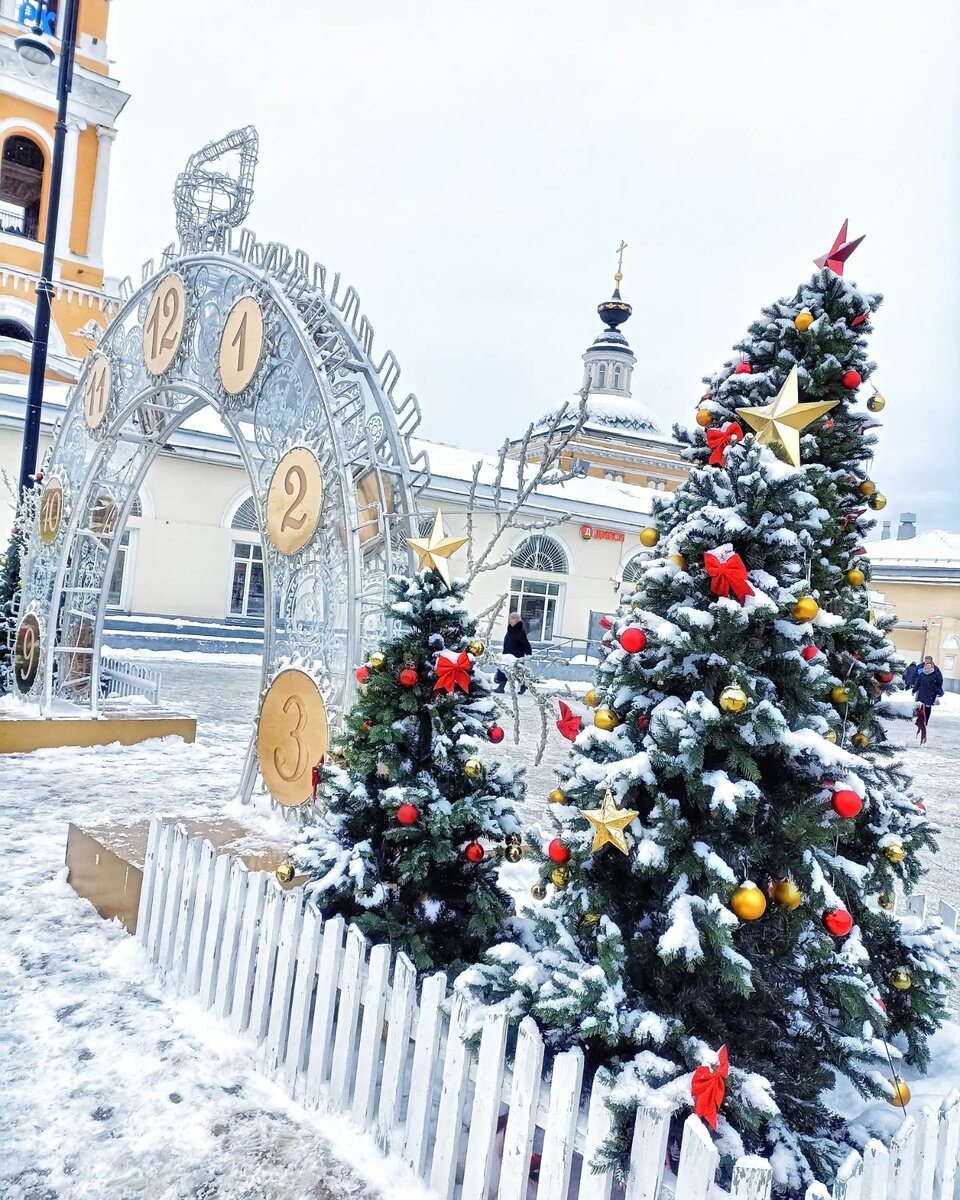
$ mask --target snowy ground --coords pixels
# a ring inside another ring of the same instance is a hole
[[[274,841],[287,841],[290,833],[279,816],[234,807],[233,796],[255,713],[259,665],[197,659],[163,661],[163,700],[198,716],[198,741],[191,747],[172,739],[131,748],[111,747],[0,757],[0,1118],[0,1199],[5,1200],[131,1200],[238,1200],[360,1196],[372,1191],[407,1200],[416,1187],[346,1122],[303,1111],[250,1067],[248,1048],[188,1001],[178,1001],[155,983],[134,942],[118,925],[105,923],[66,885],[63,861],[68,820],[86,824],[132,820],[158,812],[174,817],[228,811]],[[927,893],[960,906],[960,699],[951,695],[935,713],[928,746],[917,748],[912,724],[896,723],[891,735],[904,746],[932,817],[945,827],[941,851],[932,863]],[[528,772],[527,824],[541,820],[567,743],[552,729],[544,763]],[[496,756],[528,764],[537,735],[526,730],[522,746],[503,742]],[[960,1035],[953,1029],[942,1034],[944,1067],[960,1061]],[[939,1097],[949,1089],[939,1077],[922,1086],[923,1093]],[[523,700],[524,720],[533,723],[532,703]]]

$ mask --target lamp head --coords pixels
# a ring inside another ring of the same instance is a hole
[[[18,54],[31,74],[37,75],[52,63],[55,57],[54,51],[40,35],[42,32],[38,26],[33,32],[16,38],[14,44]]]

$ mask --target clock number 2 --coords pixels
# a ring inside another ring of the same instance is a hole
[[[307,517],[306,510],[299,517],[292,515],[305,498],[307,489],[307,481],[305,472],[300,465],[291,465],[287,470],[284,477],[284,490],[288,496],[293,494],[296,488],[296,496],[285,511],[280,526],[281,532],[290,529],[299,530],[303,528]]]

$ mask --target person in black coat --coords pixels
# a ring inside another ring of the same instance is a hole
[[[917,678],[919,671],[919,665],[915,662],[911,662],[906,669],[904,676],[904,684],[907,689],[912,690],[915,688]]]
[[[942,673],[933,660],[931,655],[924,658],[922,667],[918,672],[913,688],[915,696],[924,709],[925,725],[929,723],[932,708],[944,693]]]
[[[508,617],[508,623],[503,644],[503,653],[518,658],[532,655],[533,652],[521,618],[518,612],[511,612]],[[498,670],[495,677],[497,685],[495,691],[504,692],[507,681],[507,677],[502,670]],[[521,694],[527,689],[522,685],[520,689]]]

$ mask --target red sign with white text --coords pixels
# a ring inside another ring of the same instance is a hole
[[[598,528],[590,525],[582,525],[580,528],[580,535],[583,540],[605,540],[617,542],[623,542],[626,535],[622,532]]]

